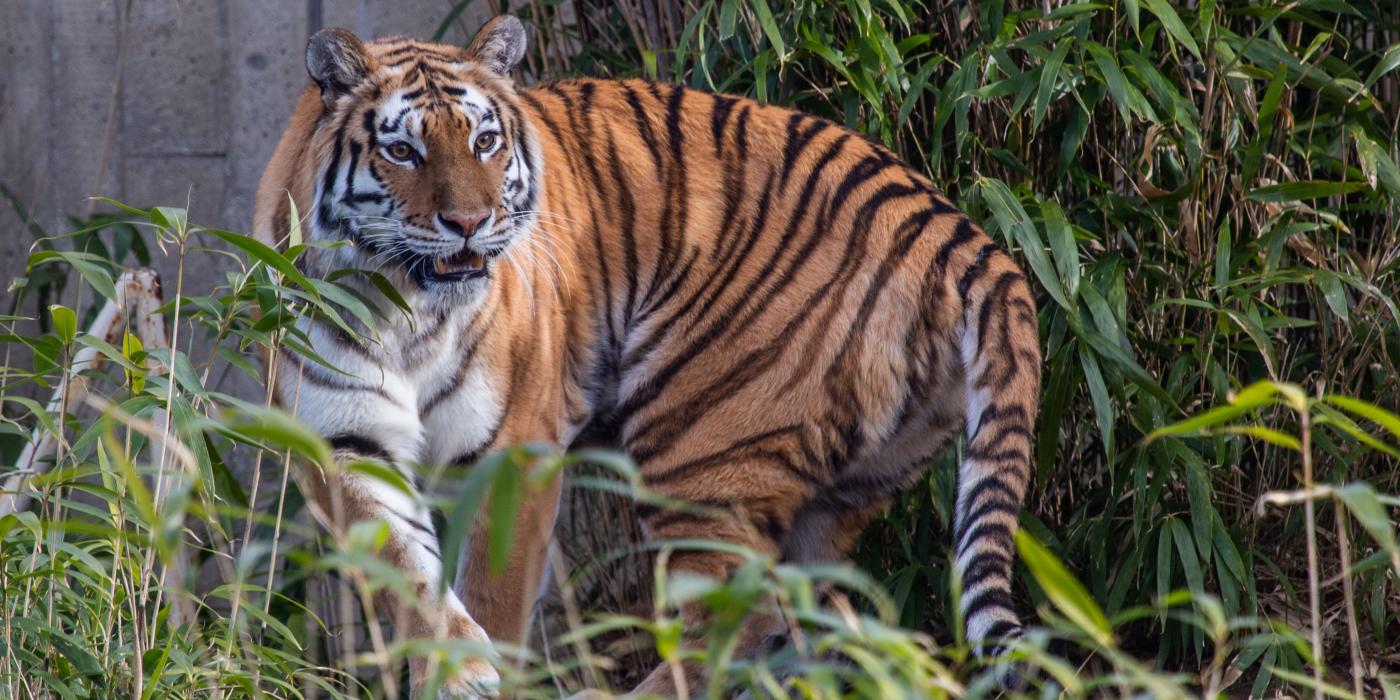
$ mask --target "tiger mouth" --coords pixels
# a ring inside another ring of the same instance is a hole
[[[449,280],[466,279],[484,275],[487,256],[465,246],[459,251],[449,256],[432,258],[432,273],[434,278],[445,281]]]

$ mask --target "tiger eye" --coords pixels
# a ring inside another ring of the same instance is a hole
[[[477,136],[475,140],[475,146],[478,151],[487,151],[495,145],[497,138],[496,134],[492,133],[485,133]]]
[[[391,158],[401,161],[405,161],[411,158],[414,152],[412,147],[405,142],[401,141],[397,141],[390,144],[386,147],[386,151]]]

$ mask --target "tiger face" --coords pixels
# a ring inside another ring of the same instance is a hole
[[[532,132],[522,117],[508,72],[524,54],[524,29],[517,20],[488,26],[467,49],[401,40],[364,43],[345,30],[325,30],[313,38],[307,48],[307,70],[320,89],[324,108],[312,141],[324,155],[316,179],[312,239],[350,243],[321,252],[322,273],[351,267],[382,272],[405,293],[455,301],[484,289],[495,261],[530,233],[534,222],[539,170]]]

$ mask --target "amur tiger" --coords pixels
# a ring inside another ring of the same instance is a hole
[[[311,37],[305,57],[311,79],[262,178],[254,233],[271,244],[286,236],[292,211],[303,212],[307,239],[349,244],[308,249],[300,261],[311,275],[353,268],[381,271],[414,311],[358,338],[310,318],[301,322],[316,352],[344,371],[339,374],[284,353],[269,369],[277,401],[326,437],[338,459],[376,458],[391,464],[469,465],[488,451],[530,441],[565,449],[598,426],[638,465],[646,486],[664,496],[712,507],[703,511],[642,508],[641,517],[650,538],[719,540],[793,562],[846,561],[860,532],[905,487],[916,481],[953,432],[965,426],[966,448],[959,470],[954,545],[967,637],[988,650],[1021,631],[1009,597],[1014,531],[1028,480],[1040,366],[1034,296],[1013,260],[922,176],[882,147],[826,120],[747,99],[641,80],[569,80],[523,88],[508,76],[525,52],[525,28],[504,15],[489,22],[466,49],[405,39],[364,42],[345,30],[327,29]],[[559,483],[518,509],[516,541],[503,574],[488,571],[485,534],[478,527],[448,595],[436,596],[442,561],[430,514],[420,500],[368,476],[344,473],[308,477],[313,503],[330,526],[381,518],[390,531],[381,556],[420,582],[420,600],[380,600],[407,635],[521,642],[539,590],[559,499]],[[668,569],[722,578],[737,560],[721,551],[676,551]],[[490,692],[498,675],[479,660],[449,681],[445,696]],[[639,693],[674,694],[675,675],[663,666],[640,683]],[[756,651],[770,631],[757,621],[742,633],[741,653]],[[409,664],[414,685],[423,684],[426,661]],[[701,609],[685,608],[686,625],[700,624]],[[691,690],[703,683],[696,668],[685,670]]]

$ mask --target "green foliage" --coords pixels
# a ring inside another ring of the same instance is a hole
[[[578,31],[564,36],[554,15],[536,18],[547,42],[580,42],[586,50],[554,71],[652,76],[763,99],[820,114],[877,138],[922,170],[1022,260],[1039,291],[1046,366],[1036,462],[1037,483],[1022,523],[1076,570],[1109,617],[1147,605],[1176,588],[1214,592],[1228,617],[1270,627],[1302,622],[1308,565],[1302,558],[1303,514],[1299,508],[1254,510],[1263,494],[1299,488],[1298,413],[1269,402],[1223,430],[1196,437],[1144,440],[1153,431],[1216,405],[1239,411],[1236,395],[1258,380],[1293,384],[1308,393],[1359,397],[1393,410],[1400,405],[1400,311],[1395,302],[1400,254],[1400,190],[1397,185],[1400,46],[1392,45],[1400,19],[1394,4],[1373,2],[908,2],[904,0],[770,3],[759,0],[712,0],[692,3],[580,4]],[[893,591],[905,624],[951,637],[954,608],[944,547],[954,491],[951,456],[864,539],[860,561]],[[1316,479],[1392,495],[1400,489],[1392,437],[1380,438],[1381,414],[1345,413],[1312,401]],[[1384,565],[1384,536],[1358,553],[1356,575],[1362,657],[1376,659],[1400,640],[1400,584]],[[1120,636],[1124,645],[1166,667],[1189,668],[1208,661],[1207,634],[1165,614],[1136,622]],[[1260,693],[1270,682],[1269,667],[1303,670],[1302,658],[1283,636],[1235,652],[1231,662]],[[1338,536],[1328,516],[1319,537],[1326,578],[1337,574]],[[1327,631],[1323,655],[1338,670],[1349,666],[1345,630]],[[1341,607],[1333,581],[1328,610]]]
[[[1052,682],[1072,696],[1209,696],[1317,686],[1338,697],[1400,696],[1385,656],[1400,640],[1400,562],[1394,525],[1400,487],[1399,309],[1394,301],[1400,254],[1400,167],[1396,166],[1400,68],[1397,9],[1381,2],[997,2],[646,0],[636,3],[574,2],[572,25],[555,2],[528,5],[541,39],[526,60],[532,78],[568,73],[645,75],[762,98],[825,115],[881,140],[932,178],[1022,260],[1037,286],[1046,363],[1034,491],[1022,519],[1019,607],[1037,624],[1009,656],[1030,671],[1031,693]],[[13,465],[33,432],[60,436],[52,469],[30,480],[37,506],[0,519],[0,695],[17,697],[399,695],[406,654],[430,654],[447,670],[482,649],[459,643],[394,640],[361,613],[376,590],[409,586],[374,555],[384,530],[371,522],[333,539],[311,524],[294,480],[295,464],[330,465],[328,445],[284,413],[220,393],[215,372],[242,373],[261,383],[258,353],[290,353],[324,365],[294,321],[306,314],[346,328],[406,310],[377,308],[335,280],[307,280],[294,265],[307,246],[298,235],[283,253],[233,233],[198,226],[170,207],[95,215],[55,238],[31,222],[21,203],[0,189],[36,241],[24,276],[11,289],[0,374],[0,454]],[[505,681],[521,697],[552,697],[584,685],[623,688],[648,663],[694,655],[719,687],[748,688],[755,697],[986,697],[1001,669],[975,659],[960,639],[948,547],[956,455],[947,456],[863,538],[856,567],[798,568],[749,554],[731,582],[638,577],[627,536],[605,542],[556,578],[562,602],[547,606],[542,636]],[[573,491],[590,493],[589,528],[625,532],[632,498],[652,502],[627,460],[605,452],[555,456],[522,446],[463,474],[423,474],[443,492],[448,556],[464,538],[466,514],[490,515],[492,560],[509,550],[512,534],[500,525],[539,479],[566,468]],[[117,297],[119,269],[158,252],[182,265],[235,261],[223,279],[168,282],[164,314],[178,331],[173,350],[86,334],[103,301]],[[731,658],[735,626],[746,613],[779,610],[798,633],[787,647],[757,661]],[[86,348],[107,359],[111,372],[86,371],[89,400],[52,409],[43,403]],[[716,613],[703,651],[682,646],[675,605],[697,600]],[[663,561],[671,548],[715,546],[691,541],[643,551]],[[393,473],[367,462],[347,467],[392,480]],[[648,600],[638,609],[603,603]]]

